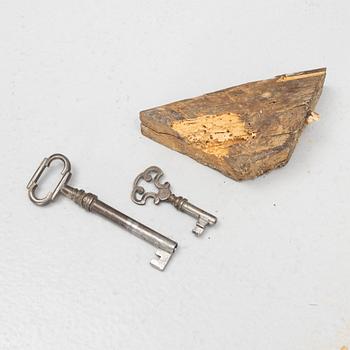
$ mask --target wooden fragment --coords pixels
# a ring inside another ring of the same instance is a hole
[[[172,149],[187,155],[200,162],[211,167],[236,180],[250,179],[286,164],[290,158],[304,126],[318,118],[318,114],[313,111],[321,93],[325,78],[326,72],[324,68],[287,75],[282,75],[271,79],[253,82],[233,87],[194,98],[180,101],[140,112],[141,130],[144,135]]]

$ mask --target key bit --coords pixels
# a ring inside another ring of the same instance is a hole
[[[217,218],[213,215],[208,213],[192,204],[185,198],[180,196],[177,196],[171,192],[169,182],[161,183],[161,178],[164,174],[160,168],[156,166],[151,166],[137,176],[134,181],[131,196],[133,202],[139,205],[145,205],[149,198],[153,199],[154,204],[158,205],[160,202],[165,201],[170,203],[177,209],[197,219],[196,225],[193,229],[192,232],[198,236],[202,234],[207,226],[213,225],[217,222]],[[139,184],[143,181],[150,183],[153,183],[156,188],[157,192],[146,192],[145,188]]]
[[[177,242],[172,240],[113,208],[98,199],[97,196],[91,193],[87,193],[83,190],[74,188],[67,184],[71,176],[71,166],[69,161],[63,154],[54,154],[49,157],[44,159],[32,177],[27,186],[29,197],[34,204],[41,206],[46,205],[53,201],[58,194],[62,194],[66,197],[72,200],[77,204],[88,211],[96,213],[108,219],[121,226],[136,236],[156,247],[155,257],[150,262],[153,267],[159,270],[164,270],[177,247]],[[63,164],[63,168],[61,172],[61,178],[53,191],[41,198],[37,197],[35,192],[38,186],[38,183],[45,170],[54,160],[60,160]]]

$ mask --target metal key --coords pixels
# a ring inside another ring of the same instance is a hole
[[[161,183],[159,179],[163,176],[163,172],[158,166],[151,166],[137,176],[133,184],[133,188],[131,198],[133,202],[139,205],[145,205],[148,198],[153,198],[154,204],[158,205],[162,201],[170,202],[175,208],[197,219],[196,225],[192,231],[195,235],[199,236],[205,231],[206,226],[215,224],[217,222],[217,218],[192,204],[185,198],[173,194],[170,189],[170,182]],[[144,188],[139,184],[143,180],[150,183],[152,181],[159,192],[146,192]]]
[[[71,176],[71,166],[69,161],[63,154],[54,154],[49,157],[44,159],[32,177],[27,186],[29,197],[36,205],[42,206],[47,204],[54,200],[59,193],[72,200],[83,208],[91,212],[94,212],[112,221],[121,226],[136,236],[155,246],[157,249],[155,253],[156,257],[151,260],[151,265],[160,271],[164,270],[174,252],[177,247],[177,243],[126,215],[111,207],[98,199],[97,196],[91,193],[87,193],[83,190],[74,188],[67,184]],[[64,166],[61,172],[62,177],[54,190],[42,198],[38,198],[35,193],[38,186],[38,180],[54,160],[61,160]]]

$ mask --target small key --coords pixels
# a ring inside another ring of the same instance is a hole
[[[74,188],[67,184],[71,176],[71,166],[69,161],[63,154],[54,154],[49,157],[44,159],[32,177],[27,186],[29,197],[36,205],[42,206],[47,204],[54,200],[59,193],[72,200],[83,208],[91,212],[94,212],[112,221],[121,226],[136,236],[151,244],[158,249],[155,252],[156,257],[151,260],[151,265],[160,271],[164,270],[177,247],[177,243],[137,221],[111,207],[98,199],[97,196],[91,193],[87,193],[83,190]],[[61,172],[62,177],[54,190],[42,198],[38,198],[35,193],[38,186],[38,180],[54,160],[59,160],[63,162],[63,169]]]
[[[163,175],[163,171],[159,167],[151,166],[137,176],[133,184],[133,188],[131,198],[133,202],[139,205],[145,205],[148,198],[153,198],[154,204],[158,205],[162,201],[170,202],[175,208],[196,218],[197,220],[196,225],[192,231],[195,235],[199,236],[205,231],[206,226],[215,224],[217,222],[217,218],[192,204],[185,198],[173,194],[170,189],[170,182],[161,183],[160,180]],[[146,192],[144,188],[139,184],[143,180],[149,183],[153,182],[158,191],[159,192]]]

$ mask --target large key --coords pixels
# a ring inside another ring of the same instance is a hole
[[[137,176],[134,181],[131,197],[133,202],[139,205],[145,205],[148,198],[153,198],[154,204],[158,205],[162,201],[170,202],[175,208],[196,218],[197,220],[196,224],[192,231],[195,235],[199,236],[205,231],[206,226],[215,224],[217,222],[217,218],[213,215],[208,213],[192,204],[185,198],[180,196],[177,196],[170,191],[170,182],[161,183],[160,180],[163,175],[163,171],[159,167],[151,166]],[[144,187],[140,185],[142,180],[151,183],[152,181],[159,192],[146,192]]]
[[[71,176],[71,166],[69,161],[63,154],[54,154],[49,157],[44,159],[32,177],[27,186],[29,197],[36,205],[42,206],[47,204],[54,200],[59,193],[72,200],[83,208],[91,212],[94,212],[112,221],[121,226],[136,236],[142,239],[156,247],[156,257],[151,260],[151,265],[161,271],[165,269],[177,246],[177,242],[170,239],[135,220],[113,208],[98,199],[97,196],[91,193],[87,193],[83,190],[74,188],[67,184]],[[62,177],[54,190],[42,198],[38,198],[35,193],[38,186],[38,180],[54,160],[59,160],[63,162],[63,169],[61,172]]]

